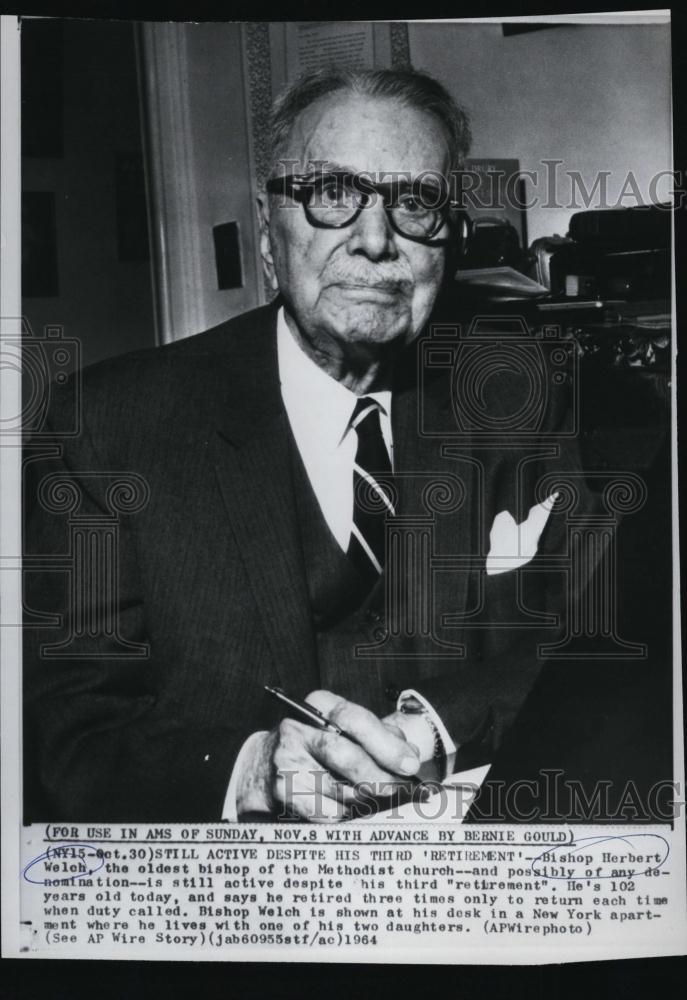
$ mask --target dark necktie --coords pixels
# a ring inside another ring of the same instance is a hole
[[[356,431],[358,442],[353,471],[354,502],[353,511],[353,522],[348,551],[349,558],[368,584],[372,586],[382,572],[385,560],[385,521],[388,516],[394,515],[393,494],[389,487],[392,471],[388,452],[381,431],[378,402],[369,397],[363,397],[357,401],[350,425]]]

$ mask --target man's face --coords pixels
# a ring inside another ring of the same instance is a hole
[[[428,318],[444,274],[445,248],[416,243],[393,232],[380,197],[364,208],[352,224],[342,229],[322,229],[309,225],[302,206],[288,197],[272,196],[263,218],[263,255],[272,262],[273,284],[280,290],[302,336],[317,349],[326,352],[349,345],[370,348],[397,340],[407,344],[417,335]],[[282,160],[290,162],[286,173],[307,171],[309,162],[326,161],[323,169],[367,174],[383,182],[385,173],[400,172],[412,179],[428,171],[447,176],[449,161],[447,141],[439,123],[432,117],[392,99],[375,99],[340,91],[317,101],[303,112],[296,122]]]

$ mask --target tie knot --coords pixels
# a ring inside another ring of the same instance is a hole
[[[359,435],[372,432],[376,432],[380,426],[379,418],[380,404],[374,399],[370,397],[362,397],[357,400],[350,422],[350,426],[357,431]]]

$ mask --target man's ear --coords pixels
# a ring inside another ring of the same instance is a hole
[[[259,247],[264,273],[272,289],[278,292],[278,286],[271,245],[269,230],[269,223],[270,217],[268,195],[264,192],[260,192],[256,198],[256,206],[259,228]]]

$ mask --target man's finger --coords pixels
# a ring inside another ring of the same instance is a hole
[[[315,691],[308,695],[307,701],[312,704],[353,739],[385,772],[395,775],[411,775],[416,773],[421,763],[415,747],[407,742],[402,734],[394,732],[369,710],[327,691]],[[356,757],[337,744],[338,749],[357,773]],[[370,775],[362,775],[352,780],[367,780]],[[345,777],[350,778],[349,774],[345,772]]]
[[[391,732],[396,736],[405,739],[405,736],[402,729],[394,723],[385,720],[381,720],[383,725]]]
[[[282,771],[275,774],[274,791],[275,799],[284,805],[284,817],[297,817],[310,822],[338,822],[347,818],[348,811],[344,803],[332,795],[327,794],[325,790],[332,790],[331,785],[333,779],[314,763],[309,770],[300,770],[292,772]]]
[[[371,787],[375,789],[375,794],[381,797],[389,797],[400,789],[409,779],[383,768],[361,747],[346,737],[326,732],[318,732],[313,734],[309,747],[311,753],[318,763],[354,789],[355,798],[359,799],[361,794],[369,796]]]
[[[346,818],[346,810],[342,807],[356,799],[355,790],[323,769],[308,750],[308,740],[320,732],[307,724],[286,718],[280,724],[277,731],[277,742],[273,752],[272,765],[272,794],[275,800],[282,803],[288,811],[288,815],[295,815],[311,821]]]

